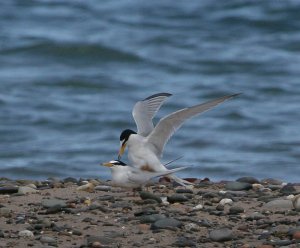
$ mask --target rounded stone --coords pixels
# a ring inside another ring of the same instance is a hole
[[[237,214],[244,213],[245,210],[243,210],[245,209],[239,206],[232,206],[231,208],[230,206],[229,213],[232,214]]]
[[[18,190],[18,193],[21,194],[27,194],[36,193],[39,191],[31,187],[27,186],[20,186]]]
[[[53,208],[55,207],[60,208],[58,207],[62,208],[67,206],[66,202],[63,200],[54,198],[52,199],[43,199],[41,203],[43,207],[48,208]]]
[[[51,244],[56,244],[57,241],[53,238],[48,236],[43,236],[40,238],[40,242],[42,243]]]
[[[293,207],[296,209],[294,210],[300,211],[300,194],[298,195],[297,195],[292,199]]]
[[[267,203],[263,206],[264,209],[273,210],[291,210],[293,207],[292,201],[290,200],[279,199],[275,199]]]
[[[231,230],[227,228],[220,228],[222,229],[217,229],[210,232],[209,235],[210,239],[213,241],[220,242],[229,241],[233,239],[233,234],[232,230]]]
[[[251,176],[247,177],[242,177],[237,179],[236,181],[241,182],[243,182],[253,184],[258,184],[260,183],[259,180],[253,177],[249,177]]]
[[[19,231],[18,235],[19,237],[30,238],[34,238],[34,236],[33,232],[32,232],[28,230],[21,230],[23,231]]]
[[[295,231],[293,234],[293,239],[298,240],[300,240],[300,231]]]
[[[161,219],[152,224],[151,227],[152,230],[159,229],[164,229],[180,227],[182,226],[182,223],[179,221],[175,219],[171,218],[163,218],[165,219]]]
[[[179,203],[188,201],[189,199],[185,196],[181,194],[173,194],[175,195],[168,196],[167,199],[169,203],[174,203],[178,202]]]
[[[244,190],[248,190],[252,189],[252,185],[250,183],[242,182],[228,182],[225,186],[226,189],[228,190],[237,191]]]

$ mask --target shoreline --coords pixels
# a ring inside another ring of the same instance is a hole
[[[78,180],[74,178],[56,179],[50,179],[45,181],[0,179],[0,247],[77,247],[190,247],[225,247],[260,248],[283,247],[298,248],[300,244],[300,183],[286,184],[279,180],[270,179],[260,181],[251,177],[245,177],[235,181],[212,182],[208,180],[189,179],[195,182],[194,188],[184,188],[163,180],[139,192],[134,196],[132,191],[110,186],[108,182],[94,179],[86,180]]]

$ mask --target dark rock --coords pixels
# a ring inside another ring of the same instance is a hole
[[[102,191],[107,192],[111,191],[111,186],[103,185],[99,185],[95,187],[94,190],[98,191]]]
[[[68,177],[62,180],[64,181],[62,182],[67,183],[72,183],[77,184],[78,182],[79,181],[75,178],[71,177]]]
[[[170,203],[174,203],[179,202],[179,203],[181,202],[185,202],[189,200],[185,195],[179,194],[175,194],[167,197],[167,201]]]
[[[134,213],[134,216],[139,217],[137,216],[148,215],[157,214],[160,212],[158,211],[153,208],[148,207],[146,208],[145,208],[141,210]]]
[[[283,182],[280,180],[270,178],[266,178],[268,179],[264,179],[260,181],[264,184],[278,185],[282,185]]]
[[[266,217],[262,214],[257,212],[255,212],[251,214],[247,217],[246,216],[246,220],[251,220],[249,221],[258,220],[265,218]]]
[[[7,218],[11,216],[11,210],[10,209],[6,207],[2,207],[1,209],[0,207],[0,217],[4,217]]]
[[[216,198],[220,197],[219,196],[217,193],[211,192],[205,192],[207,193],[203,193],[202,197],[205,199]],[[198,194],[200,193],[199,191]]]
[[[110,245],[114,243],[114,239],[105,237],[103,236],[90,236],[86,237],[86,243],[88,247],[93,247],[92,245],[96,242],[100,243],[100,245]],[[98,246],[101,247],[103,246]]]
[[[245,210],[243,210],[245,209],[239,206],[232,206],[231,208],[230,206],[229,213],[230,214],[237,214],[244,213]]]
[[[182,194],[193,194],[193,191],[191,189],[185,188],[179,188],[181,189],[177,189],[176,192],[176,193],[180,194],[184,193]]]
[[[55,245],[56,245],[57,241],[53,238],[48,236],[43,236],[40,238],[40,242],[44,244]]]
[[[277,199],[269,202],[264,205],[263,208],[269,210],[289,210],[293,209],[293,205],[291,200]]]
[[[191,239],[189,238],[183,237],[179,237],[177,240],[172,246],[172,247],[176,246],[174,247],[196,247],[197,245],[197,243]]]
[[[59,199],[54,198],[52,199],[43,199],[41,203],[44,208],[51,208],[55,207],[58,208],[62,208],[67,207],[66,201]]]
[[[228,182],[225,186],[226,189],[228,190],[237,191],[244,190],[248,190],[252,189],[252,185],[248,183],[242,182]]]
[[[171,218],[166,218],[158,220],[150,226],[152,230],[159,229],[168,229],[177,228],[182,226],[182,223],[179,221],[175,219]]]
[[[73,235],[80,236],[82,235],[82,232],[79,230],[74,229],[72,232]]]
[[[115,200],[114,196],[110,195],[105,195],[103,196],[98,196],[96,199],[99,201],[107,201],[114,202]]]
[[[258,184],[260,183],[259,180],[253,177],[243,177],[239,178],[235,181],[240,182],[242,182],[252,184]]]
[[[4,233],[1,229],[0,232],[0,238],[4,238],[5,236],[4,237]]]
[[[144,224],[147,223],[153,223],[157,221],[158,220],[166,218],[166,216],[161,214],[153,214],[151,215],[144,215],[140,217],[139,216],[140,223]]]
[[[280,192],[284,194],[285,195],[287,195],[294,194],[296,191],[295,187],[290,184],[288,184],[286,185],[280,189]]]
[[[143,191],[139,193],[141,198],[141,199],[145,200],[147,199],[151,199],[157,201],[158,203],[162,203],[162,201],[160,197],[148,192]]]
[[[14,194],[18,192],[18,187],[0,187],[0,194]]]
[[[210,232],[209,235],[210,239],[213,241],[220,242],[229,241],[233,239],[233,234],[232,230],[231,230],[227,228],[220,228],[222,229],[217,229]]]

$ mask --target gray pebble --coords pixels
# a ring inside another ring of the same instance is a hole
[[[252,185],[248,183],[242,182],[228,182],[225,186],[226,189],[229,190],[235,191],[246,190],[250,190],[252,187]]]
[[[65,201],[60,199],[52,198],[54,199],[43,199],[41,203],[43,207],[48,208],[54,208],[52,207],[61,208],[66,207],[67,205]]]
[[[174,203],[179,202],[179,203],[181,202],[185,202],[189,200],[185,195],[179,194],[174,194],[172,195],[167,197],[167,201],[170,203]]]
[[[161,214],[153,214],[151,215],[144,215],[140,217],[139,216],[140,223],[144,224],[145,223],[153,223],[157,221],[158,220],[166,218],[166,216]]]
[[[241,182],[243,182],[253,184],[258,184],[260,183],[259,180],[253,177],[249,177],[251,176],[247,177],[242,177],[237,179],[236,181]]]
[[[217,229],[210,232],[209,234],[210,240],[220,242],[229,241],[233,239],[233,234],[232,230],[231,230],[227,228],[220,228],[222,229]]]
[[[32,232],[28,230],[21,230],[23,231],[19,231],[18,236],[20,237],[29,238],[33,238],[34,236],[33,232]]]
[[[239,206],[232,206],[231,208],[230,206],[229,213],[230,214],[237,214],[244,213],[245,210],[243,210],[245,209]]]
[[[296,191],[295,187],[290,184],[288,184],[286,185],[280,189],[280,192],[284,194],[285,195],[287,195],[294,194]]]
[[[159,203],[162,203],[162,201],[160,197],[148,192],[144,191],[142,191],[141,193],[140,191],[140,196],[143,200],[150,199],[154,200]]]
[[[6,207],[2,207],[1,209],[0,207],[0,217],[6,217],[7,218],[11,216],[11,210],[10,209]]]
[[[165,229],[181,227],[182,225],[183,224],[179,221],[175,219],[171,218],[166,218],[158,220],[156,222],[151,225],[151,229],[153,230],[158,229]]]
[[[246,220],[259,220],[264,218],[266,217],[262,214],[258,212],[255,212],[251,214],[247,217],[246,216]]]
[[[271,210],[291,210],[293,207],[292,201],[290,200],[279,199],[275,199],[267,203],[263,206],[264,209]]]
[[[102,191],[107,192],[111,191],[111,186],[103,185],[99,185],[95,187],[94,190],[98,191]]]
[[[184,193],[182,194],[193,194],[193,191],[191,189],[185,188],[179,188],[181,189],[177,189],[176,192],[176,193],[180,194]]]
[[[47,236],[43,236],[40,238],[40,242],[44,244],[48,244],[53,245],[57,243],[57,242],[54,238]]]
[[[25,186],[20,186],[18,190],[18,194],[23,194],[23,195],[32,193],[36,193],[39,191],[31,187]]]

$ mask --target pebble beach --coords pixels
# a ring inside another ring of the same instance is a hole
[[[245,177],[232,181],[211,182],[210,180],[189,179],[196,184],[191,188],[183,188],[163,179],[137,192],[116,187],[112,187],[109,182],[96,179],[91,180],[71,178],[59,179],[51,178],[45,181],[0,179],[0,247],[40,247],[44,248],[59,247],[95,247],[213,247],[270,248],[274,247],[295,248],[300,247],[300,184],[295,183],[291,184],[273,179],[258,180],[252,177]]]

